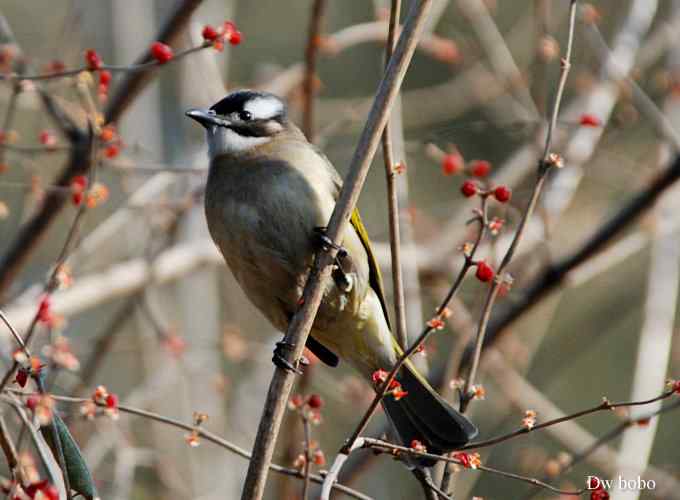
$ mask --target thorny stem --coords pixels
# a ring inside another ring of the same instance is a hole
[[[399,370],[410,356],[417,352],[430,335],[436,328],[427,324],[416,340],[401,356],[389,372],[385,381],[377,392],[371,404],[355,429],[340,451],[345,454],[349,453],[354,443],[363,431],[380,403],[387,393],[390,384]],[[441,317],[445,312],[450,302],[460,289],[468,272],[475,264],[474,257],[485,235],[488,224],[487,209],[487,197],[482,197],[482,207],[480,213],[476,218],[480,225],[477,237],[469,254],[465,255],[465,261],[456,279],[444,299],[436,310],[435,317]]]
[[[538,166],[538,175],[529,202],[520,222],[514,237],[497,271],[496,278],[493,282],[486,298],[483,311],[480,319],[471,366],[461,395],[460,408],[463,413],[472,399],[471,388],[475,379],[479,364],[483,344],[492,308],[498,295],[501,285],[505,279],[504,274],[514,255],[519,244],[524,236],[528,222],[535,209],[549,171],[552,166],[550,159],[553,135],[557,125],[559,113],[566,84],[570,69],[576,20],[576,14],[577,0],[570,1],[569,33],[565,57],[561,61],[561,73],[550,122],[548,128],[543,156]]]

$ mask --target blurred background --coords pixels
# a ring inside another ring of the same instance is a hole
[[[209,48],[162,67],[116,123],[122,142],[119,153],[97,162],[97,182],[106,187],[109,199],[84,213],[76,247],[66,262],[74,283],[53,294],[54,328],[40,326],[33,349],[54,364],[49,380],[54,393],[89,397],[99,383],[118,394],[122,403],[191,423],[194,411],[210,415],[203,426],[246,450],[251,449],[272,371],[271,350],[280,337],[245,298],[209,240],[201,205],[208,160],[202,130],[183,116],[186,108],[210,105],[232,89],[254,86],[286,96],[297,124],[302,117],[304,57],[312,1],[200,0],[174,50],[200,45],[203,25],[234,21],[243,34],[242,43],[219,52]],[[465,174],[443,175],[442,156],[457,150],[468,163],[484,159],[492,164],[493,181],[513,187],[512,203],[492,206],[492,215],[505,219],[505,230],[481,251],[490,262],[497,263],[516,227],[532,187],[558,79],[566,35],[568,2],[545,0],[435,0],[424,39],[415,56],[394,113],[396,158],[408,167],[397,179],[402,214],[409,335],[414,339],[448,289],[463,261],[458,247],[476,232],[465,224],[475,207],[459,193]],[[676,219],[680,193],[671,190],[658,206],[634,224],[607,251],[578,268],[562,286],[520,317],[483,362],[478,379],[487,396],[471,404],[470,413],[485,439],[518,428],[527,409],[537,410],[539,420],[593,406],[605,396],[614,401],[658,396],[667,377],[680,377],[680,343],[674,342],[679,255]],[[516,282],[497,307],[512,307],[542,268],[572,253],[672,160],[673,148],[661,132],[664,124],[678,124],[680,3],[676,0],[605,0],[579,6],[572,70],[553,148],[567,163],[552,176],[511,271]],[[59,409],[80,444],[104,499],[197,499],[238,498],[248,462],[202,439],[196,448],[187,445],[187,432],[131,415],[83,420],[78,405],[59,403]],[[68,68],[82,67],[84,49],[95,48],[107,64],[128,65],[147,49],[180,2],[165,0],[90,2],[82,0],[27,1],[2,0],[0,11],[34,74],[58,59]],[[314,113],[315,140],[344,176],[381,74],[389,1],[327,0],[322,22]],[[536,432],[481,451],[483,464],[550,481],[563,488],[582,487],[586,474],[614,477],[623,470],[641,473],[650,463],[666,486],[680,480],[674,413],[629,431],[565,475],[559,475],[568,454],[573,456],[621,422],[621,414],[609,412],[579,419],[575,428]],[[11,127],[13,147],[3,147],[0,178],[0,253],[5,256],[69,159],[68,142],[43,106],[35,85],[45,90],[82,125],[85,107],[74,78],[26,84],[14,103],[11,84],[0,81],[0,120],[12,101],[17,108]],[[293,393],[320,393],[325,404],[313,437],[330,461],[371,400],[371,388],[344,365],[334,370],[314,362]],[[1,306],[20,332],[27,330],[45,281],[66,240],[78,208],[67,203],[2,295]],[[445,330],[436,334],[418,360],[441,390],[457,401],[451,386],[464,347],[480,314],[486,287],[470,278]],[[422,498],[420,487],[399,461],[362,451],[352,456],[340,480],[377,499]],[[392,304],[384,166],[378,152],[358,206],[375,243]],[[455,474],[454,498],[516,499],[532,492],[530,484],[471,471]],[[301,422],[293,415],[285,420],[274,462],[291,467],[302,450]],[[271,473],[267,498],[300,499],[301,481]],[[105,109],[94,82],[84,83],[96,109]],[[5,361],[14,349],[11,337],[0,328]],[[386,432],[381,412],[371,422],[368,434]],[[53,133],[57,147],[47,151],[42,133]],[[673,498],[657,491],[643,491],[638,498]],[[113,73],[112,92],[127,76]],[[544,490],[536,498],[558,498]]]

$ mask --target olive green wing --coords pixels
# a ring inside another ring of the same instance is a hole
[[[371,287],[378,296],[388,327],[390,323],[389,317],[380,270],[370,245],[370,240],[366,229],[361,219],[358,209],[355,208],[350,219],[350,222],[359,238],[367,254],[369,267],[369,283]]]

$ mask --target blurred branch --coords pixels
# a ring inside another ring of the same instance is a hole
[[[317,76],[316,71],[317,57],[320,45],[324,11],[326,6],[326,0],[314,0],[311,12],[308,31],[307,46],[305,52],[305,72],[303,90],[304,90],[303,119],[303,130],[309,142],[315,143],[314,112],[314,101],[317,85]]]
[[[515,61],[513,56],[497,26],[490,14],[488,8],[482,0],[456,0],[456,5],[468,21],[476,35],[495,73],[496,78],[502,82],[508,81],[510,91],[517,96],[519,100],[530,112],[534,116],[538,116],[538,112],[527,86],[525,79]]]
[[[680,282],[680,240],[677,233],[668,233],[667,229],[673,226],[680,206],[678,202],[680,190],[677,186],[670,189],[659,201],[653,212],[654,219],[649,273],[647,277],[647,295],[644,308],[644,319],[640,333],[631,397],[636,398],[643,394],[648,394],[664,385],[671,354]],[[649,464],[658,426],[657,418],[641,429],[626,429],[623,435],[618,458],[618,477],[631,478],[639,477]],[[672,151],[680,152],[680,141],[661,144],[659,162],[661,169]],[[618,484],[612,495],[621,500],[638,500],[641,491],[622,489]],[[667,97],[666,113],[660,115],[680,124],[680,114],[677,106],[672,105],[673,97]],[[669,57],[669,72],[677,71],[680,60],[680,51],[675,47]],[[672,7],[674,14],[680,13],[680,0],[674,0]],[[639,417],[643,411],[630,412],[632,418]],[[659,401],[652,410],[662,408]]]
[[[0,303],[4,302],[8,289],[39,243],[64,206],[68,198],[63,190],[50,190],[46,195],[38,211],[26,222],[22,226],[7,250],[0,260]],[[77,126],[56,103],[50,95],[44,92],[40,94],[48,114],[55,120],[71,143],[72,147],[67,165],[58,177],[55,184],[62,188],[69,187],[73,177],[88,172],[91,168],[93,142],[92,131],[81,131]]]

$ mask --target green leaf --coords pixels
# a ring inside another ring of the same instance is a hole
[[[94,480],[88,468],[77,444],[71,434],[68,428],[61,418],[55,413],[53,417],[52,423],[40,428],[41,432],[57,461],[59,464],[59,456],[58,447],[56,443],[55,437],[60,441],[71,489],[80,494],[88,500],[94,500],[98,498],[98,495]]]

